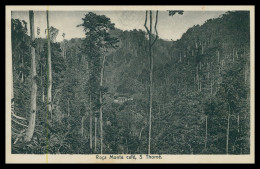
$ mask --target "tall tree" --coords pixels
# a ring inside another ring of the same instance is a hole
[[[37,77],[36,69],[36,65],[35,48],[35,44],[34,23],[34,15],[33,11],[29,11],[30,28],[31,42],[31,58],[32,56],[31,63],[31,73],[32,79],[31,77],[32,82],[31,93],[31,97],[30,114],[29,124],[25,137],[24,141],[28,142],[30,141],[33,135],[35,126],[36,112],[36,98],[37,92],[36,75]]]
[[[92,12],[90,12],[85,15],[85,18],[82,17],[83,23],[77,26],[83,26],[85,33],[86,37],[83,42],[84,44],[84,49],[83,49],[85,53],[88,57],[88,61],[90,72],[90,78],[89,82],[90,92],[93,107],[94,111],[99,109],[100,129],[100,147],[101,155],[103,152],[103,121],[102,117],[103,113],[103,95],[105,91],[103,85],[103,81],[105,65],[107,52],[110,49],[117,47],[118,39],[114,37],[111,37],[109,31],[115,29],[114,24],[110,22],[110,18],[108,18],[104,15],[97,15]]]
[[[90,136],[90,149],[92,149],[92,141],[93,143],[92,138],[93,134],[92,133],[92,118],[93,120],[92,115],[92,111],[91,98],[91,94],[89,99],[90,101],[89,105],[90,103],[89,108],[90,118],[89,116],[90,120],[89,122]]]
[[[148,154],[150,154],[150,150],[151,136],[151,129],[152,123],[151,125],[152,113],[152,105],[153,83],[153,60],[152,51],[152,47],[158,38],[157,26],[158,16],[158,11],[156,11],[156,18],[154,27],[156,34],[156,35],[155,39],[152,39],[152,19],[153,21],[152,11],[149,11],[150,15],[150,26],[148,30],[147,23],[147,15],[148,11],[146,11],[145,22],[145,24],[144,25],[148,34],[149,48],[148,54],[149,56],[150,70],[149,81],[150,79],[149,90],[149,124],[148,122],[149,126],[148,143]]]
[[[48,74],[47,77],[47,83],[48,81],[47,85],[48,87],[47,94],[47,108],[49,113],[50,111],[51,117],[52,120],[52,75],[51,58],[51,41],[50,36],[49,19],[49,12],[47,9],[46,13],[47,25],[47,34],[48,48],[47,46],[48,50],[48,54],[47,73]]]
[[[148,138],[148,154],[150,154],[151,144],[151,136],[152,120],[151,122],[152,116],[152,111],[153,93],[153,61],[152,48],[158,38],[157,26],[158,18],[158,11],[156,11],[155,23],[154,27],[155,33],[155,37],[154,37],[152,28],[153,26],[153,22],[152,24],[153,18],[152,12],[150,9],[149,14],[150,18],[149,19],[150,24],[149,28],[147,27],[148,11],[146,11],[145,20],[144,26],[147,32],[148,36],[148,47],[149,63],[149,67],[150,71],[149,76],[149,120],[148,125],[149,123]],[[183,11],[169,11],[169,16],[174,16],[172,15],[178,14],[182,15],[183,13]]]

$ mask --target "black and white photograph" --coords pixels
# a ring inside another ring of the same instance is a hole
[[[7,162],[14,163],[181,163],[254,163],[255,130],[254,99],[254,6],[128,6],[65,6],[6,6],[6,107],[6,145]]]

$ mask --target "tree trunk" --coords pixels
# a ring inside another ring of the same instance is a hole
[[[160,127],[161,119],[161,115],[160,106],[159,104],[159,118],[158,116],[159,120],[159,129]]]
[[[35,126],[36,112],[36,100],[37,90],[36,75],[37,77],[36,66],[35,49],[33,45],[31,45],[31,56],[32,58],[31,63],[32,67],[31,71],[32,75],[32,84],[31,97],[30,114],[29,124],[28,128],[26,132],[25,138],[25,142],[29,142],[31,139],[33,135]],[[31,42],[34,42],[35,38],[34,31],[34,15],[33,11],[29,11],[30,26]]]
[[[226,154],[228,154],[229,144],[229,127],[230,113],[230,105],[229,107],[229,111],[228,118],[227,129],[226,142]]]
[[[139,142],[141,140],[142,132],[144,128],[143,126],[142,129],[140,131],[139,138]]]
[[[152,81],[153,73],[153,60],[151,48],[152,48],[151,42],[152,34],[151,36],[152,28],[152,11],[150,11],[150,25],[149,42],[149,50],[150,66],[150,79],[149,77],[150,82],[149,99],[149,129],[148,146],[148,154],[150,154],[150,150],[151,138],[151,122],[152,106],[152,90],[153,92],[152,88],[153,80]]]
[[[240,115],[238,112],[237,123],[237,129],[238,135],[238,139],[240,139]],[[241,141],[239,141],[238,149],[240,150],[241,153]]]
[[[217,65],[218,64],[219,66],[220,59],[219,55],[219,51],[217,51],[218,61]]]
[[[194,86],[193,87],[195,93],[196,87],[196,78],[194,74]]]
[[[196,72],[197,82],[198,92],[199,90],[199,72],[198,74],[199,69],[199,65],[197,63],[197,68]]]
[[[209,81],[210,74],[210,70],[208,62],[207,63],[207,67],[208,71],[207,74],[207,78]]]
[[[49,23],[49,14],[47,9],[46,13],[47,19],[47,32],[48,48],[48,75],[47,79],[48,83],[47,86],[48,86],[47,97],[47,102],[48,112],[50,112],[51,116],[51,121],[52,119],[52,75],[51,58],[51,49],[50,40]]]
[[[81,134],[83,138],[84,135],[84,122],[85,116],[86,115],[82,116],[81,125]]]
[[[70,116],[70,112],[69,103],[69,98],[68,100],[68,109],[67,113],[68,117]]]
[[[234,55],[235,53],[233,48],[232,60],[234,63]]]
[[[200,77],[200,84],[199,82],[200,86],[200,93],[202,90],[202,82],[201,84],[202,77]]]
[[[94,142],[95,152],[97,152],[96,146],[97,138],[97,117],[95,117],[95,135]]]
[[[239,134],[240,132],[240,123],[239,125],[240,121],[240,116],[238,112],[237,123],[237,130]]]
[[[153,78],[152,80],[153,74],[153,60],[152,51],[152,47],[156,41],[158,37],[158,34],[156,26],[157,26],[158,16],[158,11],[156,11],[156,15],[155,28],[156,36],[154,40],[152,42],[152,11],[150,11],[150,21],[149,19],[150,24],[150,28],[148,29],[147,25],[146,27],[147,21],[147,14],[148,10],[147,12],[146,10],[145,23],[144,25],[146,29],[149,36],[149,51],[150,69],[150,75],[149,82],[150,80],[149,89],[149,125],[148,142],[148,154],[150,154],[151,132],[151,125],[152,107],[152,102],[153,84]],[[180,58],[181,60],[181,57]]]
[[[103,93],[102,89],[103,91],[103,80],[104,72],[105,60],[105,56],[104,54],[102,61],[101,71],[100,80],[100,96],[99,94],[100,98],[99,97],[100,105],[100,135],[101,155],[103,152],[103,121],[102,117],[103,111],[103,96],[102,91]]]
[[[42,100],[43,104],[45,100],[44,92],[44,88],[42,78],[42,68],[43,66],[41,64],[41,80],[42,94]]]
[[[91,94],[90,96],[90,149],[92,149],[92,109],[91,98]]]
[[[24,78],[23,73],[24,67],[23,54],[21,58],[22,60],[22,66],[23,70],[21,72],[21,77],[22,75],[21,79],[21,83],[25,82],[24,81]],[[34,50],[35,50],[35,49],[34,48]]]
[[[213,90],[212,91],[213,84],[212,83],[212,79],[211,78],[210,85],[210,91],[212,96]]]
[[[208,131],[208,123],[207,125],[208,121],[208,116],[206,116],[206,118],[205,123],[206,121],[205,126],[205,150],[207,147],[207,137],[208,133],[207,135]]]
[[[244,76],[245,83],[246,85],[247,79],[247,67],[245,66],[244,74],[245,78]]]

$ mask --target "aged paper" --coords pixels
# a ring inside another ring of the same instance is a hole
[[[255,158],[255,77],[255,6],[6,6],[6,150],[6,163],[184,163],[255,163]]]

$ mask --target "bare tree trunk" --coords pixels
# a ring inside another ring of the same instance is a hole
[[[237,123],[237,129],[238,135],[238,139],[240,139],[240,115],[238,112]],[[241,149],[241,140],[239,144],[239,146],[238,144],[240,151]]]
[[[198,74],[199,69],[199,65],[197,63],[197,69],[196,74],[197,78],[197,82],[198,92],[199,90],[199,72]]]
[[[207,74],[207,78],[209,81],[210,74],[210,70],[208,62],[207,63],[207,67],[208,71]]]
[[[149,130],[148,147],[148,154],[150,154],[150,150],[151,134],[151,122],[152,106],[152,88],[153,80],[152,82],[153,64],[153,58],[151,52],[152,52],[151,49],[152,48],[151,44],[151,40],[152,36],[151,38],[152,26],[152,11],[150,11],[150,26],[149,43],[149,50],[150,66],[150,84],[149,88],[150,86],[149,95],[149,104],[150,102],[149,111]],[[180,57],[180,62],[181,60],[181,55]]]
[[[211,88],[211,96],[213,93],[213,83],[211,78],[211,86],[210,84]]]
[[[90,96],[90,149],[92,149],[92,109],[91,98],[91,94]]]
[[[23,71],[21,71],[21,77],[22,75],[21,79],[21,83],[25,82],[24,81]],[[22,67],[24,70],[24,65],[23,56],[23,54],[21,58],[22,60]],[[34,48],[34,50],[35,50],[35,49]]]
[[[84,122],[85,116],[86,115],[82,116],[81,125],[81,134],[83,138],[84,135]]]
[[[94,142],[95,152],[97,152],[96,146],[97,138],[97,117],[95,117],[95,137]]]
[[[202,90],[202,82],[201,84],[202,77],[200,77],[200,93]]]
[[[44,88],[42,78],[42,64],[41,66],[41,80],[42,94],[42,100],[43,104],[45,100],[44,92]]]
[[[229,108],[228,118],[227,121],[228,119],[227,129],[226,142],[226,154],[228,154],[229,144],[229,127],[230,113],[230,105]]]
[[[240,116],[238,112],[237,123],[237,130],[239,134],[240,132]]]
[[[36,63],[35,52],[35,48],[32,44],[31,47],[31,55],[32,59],[31,63],[32,67],[31,71],[32,75],[32,83],[31,98],[30,113],[30,117],[28,129],[27,129],[25,137],[25,142],[29,142],[31,139],[33,135],[35,126],[36,112],[36,103],[37,87],[36,78],[37,74],[36,69]],[[34,31],[34,15],[33,11],[29,11],[30,26],[31,42],[34,42],[35,38]]]
[[[219,51],[217,51],[218,61],[217,65],[218,64],[219,66],[220,59],[219,55]]]
[[[160,129],[161,117],[160,104],[159,106],[159,127]]]
[[[234,63],[234,57],[235,53],[233,48],[232,60]]]
[[[194,93],[196,89],[196,77],[194,75],[194,84],[193,89],[194,87]]]
[[[246,85],[247,79],[247,67],[245,66],[244,74],[245,78],[244,76],[245,83]]]
[[[205,123],[206,121],[205,128],[205,150],[207,147],[207,137],[208,133],[207,135],[208,131],[208,123],[207,125],[208,121],[208,116],[206,116]]]
[[[69,103],[69,98],[68,100],[68,109],[67,113],[68,117],[70,116],[70,112]]]
[[[50,112],[51,116],[51,121],[52,119],[52,75],[51,58],[51,49],[50,40],[49,23],[49,14],[47,9],[46,13],[47,19],[47,32],[48,48],[48,75],[47,79],[48,83],[47,100],[48,112]]]
[[[102,155],[103,151],[103,135],[102,126],[103,128],[102,123],[103,123],[102,120],[102,108],[103,110],[102,103],[102,94],[100,90],[100,105],[101,103],[100,108],[100,150]]]
[[[141,140],[142,132],[144,128],[143,126],[142,129],[140,131],[139,138],[139,142]]]
[[[103,96],[102,91],[103,93],[102,89],[103,91],[103,80],[104,72],[105,60],[106,58],[104,54],[102,61],[101,71],[100,80],[100,89],[101,87],[100,94],[100,99],[99,97],[100,105],[100,138],[101,152],[102,155],[103,151],[103,120],[102,122],[103,118],[102,120],[103,108]]]
[[[150,11],[150,28],[148,29],[146,25],[147,23],[147,15],[148,11],[146,11],[145,22],[144,26],[146,29],[149,36],[149,50],[150,68],[150,76],[149,81],[150,79],[149,92],[149,125],[148,142],[148,154],[150,154],[151,136],[151,130],[152,108],[152,104],[153,82],[153,78],[152,80],[153,74],[153,60],[152,51],[152,47],[156,41],[158,37],[158,34],[156,26],[157,26],[158,16],[158,11],[156,11],[156,19],[154,29],[155,27],[156,36],[154,40],[152,42],[152,11]],[[181,60],[181,57],[180,58]]]

